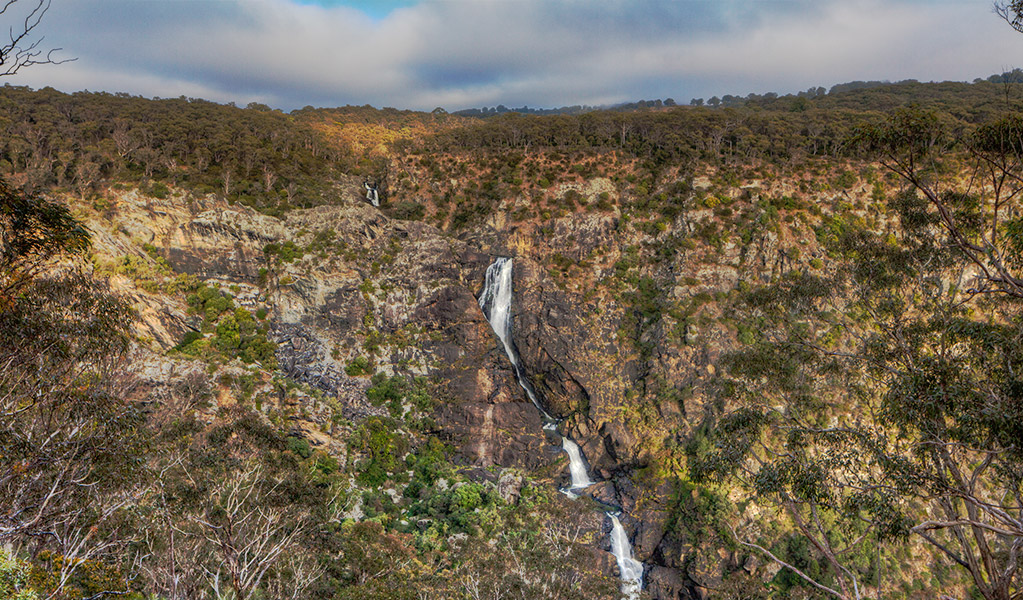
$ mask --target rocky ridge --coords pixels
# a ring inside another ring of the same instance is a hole
[[[515,256],[515,337],[527,372],[564,429],[581,447],[597,479],[593,497],[627,512],[622,521],[634,541],[635,556],[648,565],[648,590],[653,598],[702,598],[727,570],[743,569],[767,579],[774,574],[748,556],[719,552],[690,537],[670,521],[677,492],[654,464],[671,444],[700,423],[707,406],[700,385],[713,371],[714,358],[734,340],[734,330],[715,313],[713,294],[726,294],[745,280],[770,280],[792,264],[785,247],[803,246],[803,262],[819,255],[808,228],[800,223],[764,230],[746,244],[728,235],[722,243],[679,244],[701,226],[719,219],[712,210],[698,207],[683,213],[662,231],[651,233],[628,224],[624,211],[579,210],[544,222],[511,222],[501,210],[468,234],[454,236],[422,222],[398,220],[367,204],[354,184],[338,205],[293,211],[281,220],[212,197],[155,199],[132,192],[121,194],[104,213],[87,212],[99,256],[158,255],[173,269],[229,291],[242,307],[267,310],[281,371],[336,402],[344,419],[360,420],[383,410],[366,402],[367,377],[349,374],[348,366],[365,359],[375,371],[425,376],[436,383],[435,433],[456,448],[465,466],[518,468],[567,479],[566,459],[541,431],[541,416],[522,394],[476,299],[493,256]],[[121,287],[134,296],[142,318],[139,336],[152,341],[148,370],[197,323],[182,306],[160,293],[149,293],[121,277]],[[621,284],[623,273],[640,273],[654,282],[663,317],[652,322],[636,322],[642,293]],[[317,444],[334,448],[323,412],[314,409],[295,419],[294,430]],[[590,204],[602,193],[619,192],[607,179],[598,179],[573,187]],[[288,261],[270,247],[290,242],[305,252]],[[637,253],[647,258],[659,245],[675,249],[657,260],[633,260]],[[745,193],[749,209],[756,209],[758,198]]]

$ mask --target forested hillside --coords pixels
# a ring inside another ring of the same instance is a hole
[[[727,106],[647,106],[552,115],[507,113],[484,118],[361,107],[280,111],[205,101],[0,88],[0,232],[0,597],[37,598],[613,598],[621,595],[616,522],[644,567],[644,598],[1019,598],[1023,527],[1023,400],[1020,370],[1022,90],[1008,80],[933,84],[912,82],[781,97],[752,96]],[[512,257],[514,366],[477,302],[496,257]],[[566,447],[575,441],[593,485],[573,490]],[[380,207],[366,200],[366,183],[380,190]],[[542,412],[526,397],[517,377],[536,393]]]

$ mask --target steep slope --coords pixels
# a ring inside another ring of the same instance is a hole
[[[722,387],[720,358],[759,339],[761,322],[744,322],[732,312],[739,298],[765,284],[826,272],[840,261],[828,242],[852,229],[881,234],[899,230],[890,202],[903,184],[873,163],[835,156],[850,128],[869,117],[844,96],[818,101],[798,115],[783,99],[747,110],[679,110],[542,119],[510,116],[475,125],[435,116],[350,111],[255,115],[227,108],[189,107],[230,116],[232,131],[249,122],[267,127],[253,136],[273,157],[261,170],[243,148],[209,165],[196,138],[188,148],[148,148],[182,163],[126,155],[103,162],[104,179],[69,185],[69,170],[53,175],[27,168],[38,152],[8,150],[6,167],[31,186],[52,185],[94,231],[96,270],[132,298],[141,314],[135,369],[149,388],[169,398],[179,389],[208,388],[212,398],[180,408],[214,443],[244,437],[219,431],[238,413],[276,433],[278,450],[310,475],[320,492],[345,487],[333,500],[330,527],[365,527],[366,539],[407,542],[432,582],[478,577],[472,544],[506,542],[503,519],[518,509],[563,517],[570,529],[554,531],[549,558],[569,539],[585,572],[565,574],[613,590],[612,521],[602,511],[621,508],[620,526],[646,568],[647,592],[654,598],[689,599],[746,588],[804,592],[800,584],[761,554],[738,546],[726,523],[768,519],[769,510],[730,485],[697,485],[689,480],[689,456],[718,416],[737,407]],[[568,461],[558,435],[545,433],[540,414],[519,388],[509,362],[477,302],[488,266],[498,257],[514,258],[514,335],[524,372],[562,433],[579,443],[596,484],[577,502],[553,492],[569,481]],[[903,548],[867,561],[910,578],[936,572],[926,591],[958,583],[948,566]],[[814,557],[783,520],[760,541],[807,562]],[[101,138],[104,119],[70,121],[60,126]],[[986,87],[953,86],[949,94],[982,93],[985,115],[992,95]],[[374,208],[363,196],[368,182],[380,187],[382,206]],[[71,115],[87,118],[90,98],[72,102]],[[276,149],[277,129],[297,133]],[[331,576],[347,584],[360,578],[348,572]],[[494,521],[493,531],[477,527],[484,518]],[[402,573],[411,587],[425,581]],[[518,549],[536,542],[523,534]],[[551,567],[537,557],[532,569]]]
[[[308,397],[292,417],[292,433],[336,452],[345,445],[331,413],[356,421],[388,411],[367,401],[368,373],[419,375],[434,383],[428,430],[453,446],[465,465],[515,467],[567,481],[566,459],[557,442],[542,433],[540,414],[523,395],[475,299],[493,256],[515,256],[516,337],[526,372],[566,432],[577,441],[599,482],[592,495],[608,505],[623,507],[638,559],[650,565],[649,588],[656,598],[686,598],[702,585],[713,585],[737,557],[700,567],[704,552],[672,524],[678,500],[671,468],[678,442],[700,424],[707,400],[699,390],[723,345],[733,344],[734,329],[715,307],[714,296],[729,293],[741,281],[770,279],[784,267],[785,250],[776,239],[802,239],[804,263],[819,254],[805,225],[777,223],[745,244],[726,238],[713,245],[689,233],[728,220],[699,204],[659,228],[627,220],[629,192],[618,191],[606,178],[555,188],[554,194],[583,189],[578,208],[559,217],[511,225],[501,208],[469,235],[454,237],[422,222],[396,220],[368,205],[354,181],[341,205],[294,211],[282,220],[212,198],[152,198],[128,191],[113,198],[103,214],[88,213],[100,256],[160,257],[176,273],[185,273],[232,294],[236,302],[254,312],[264,309],[281,370],[291,379],[321,392],[330,403]],[[160,351],[176,345],[189,331],[201,330],[201,319],[161,294],[132,290],[146,318],[141,332]],[[764,212],[763,201],[776,191],[748,186],[708,196],[709,177],[676,202],[692,205],[697,196],[726,199],[741,221]],[[613,208],[594,211],[602,196]]]

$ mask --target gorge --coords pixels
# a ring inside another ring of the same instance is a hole
[[[58,588],[166,600],[275,597],[396,600],[481,598],[723,600],[878,596],[908,600],[1017,593],[1019,449],[1019,321],[1013,298],[1021,226],[1011,154],[1019,122],[1003,118],[1006,88],[984,80],[973,84],[903,84],[803,97],[756,98],[728,107],[662,107],[548,116],[506,115],[486,119],[353,107],[281,113],[188,100],[0,88],[1,226],[6,254],[0,257],[0,365],[0,567],[46,596]],[[987,181],[992,165],[1010,165],[1005,180]],[[117,443],[93,444],[97,430]]]
[[[514,343],[512,302],[513,298],[513,259],[499,256],[487,269],[484,287],[479,297],[479,304],[502,344],[514,369],[518,380],[522,388],[545,417],[544,430],[556,432],[557,421],[544,410],[535,390],[524,371]],[[616,513],[607,512],[607,516],[612,521],[611,547],[618,563],[619,575],[623,583],[622,591],[632,600],[637,599],[642,585],[643,565],[632,558],[632,547]],[[574,500],[587,488],[596,483],[590,479],[584,458],[578,445],[566,435],[561,434],[561,444],[569,459],[570,485],[561,491]]]

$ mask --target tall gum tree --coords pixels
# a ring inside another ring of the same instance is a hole
[[[873,546],[914,536],[966,571],[977,594],[988,600],[1017,600],[1022,597],[1019,572],[1023,553],[1023,293],[1023,120],[1014,114],[957,136],[934,114],[908,108],[895,113],[883,124],[861,128],[854,141],[872,158],[902,178],[906,188],[886,200],[890,217],[884,231],[837,217],[825,218],[817,233],[832,260],[830,269],[795,273],[768,287],[749,290],[734,308],[746,322],[759,324],[759,340],[724,358],[721,395],[737,408],[719,417],[706,440],[691,444],[691,470],[702,481],[724,473],[745,484],[760,502],[777,508],[829,567],[818,574],[797,567],[763,545],[757,520],[739,522],[735,540],[784,565],[817,589],[842,599],[861,598]]]

